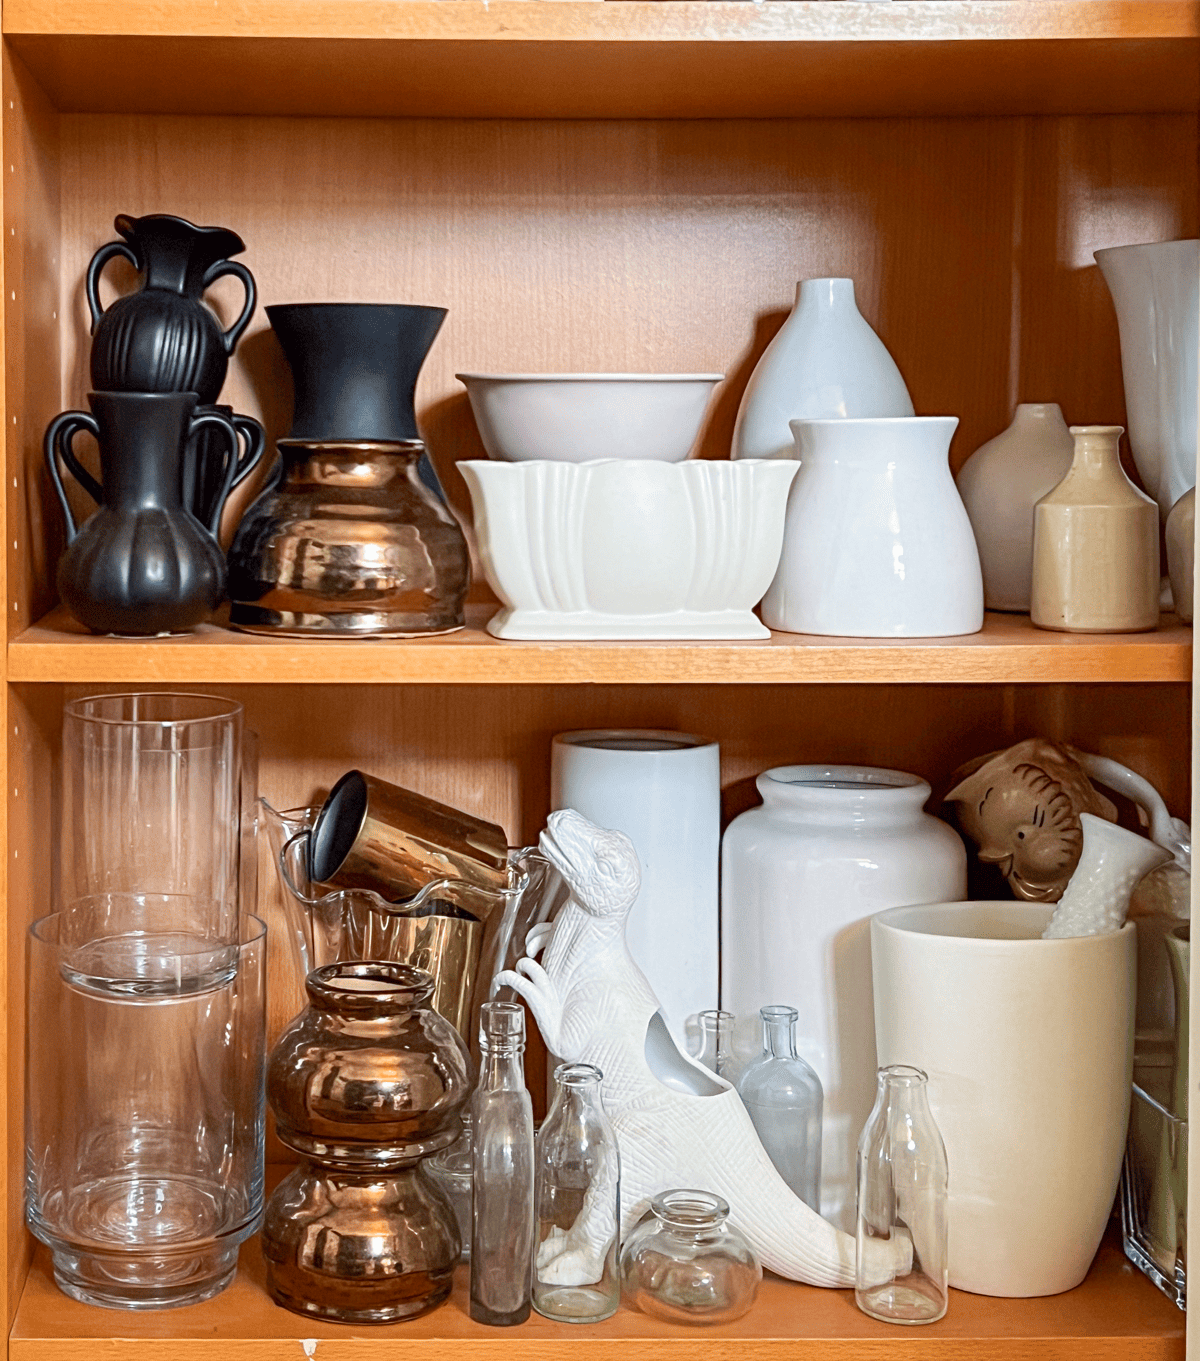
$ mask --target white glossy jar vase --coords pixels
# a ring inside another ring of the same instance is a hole
[[[931,787],[918,777],[896,771],[855,766],[811,765],[773,768],[756,779],[763,804],[740,815],[727,828],[722,847],[722,1006],[738,1016],[734,1050],[741,1061],[760,1053],[759,1007],[778,1003],[797,1009],[796,1050],[816,1071],[824,1088],[821,1210],[838,1227],[853,1231],[855,1212],[855,1154],[858,1137],[874,1103],[877,1068],[873,1017],[869,917],[882,908],[963,897],[966,884],[966,854],[961,840],[949,826],[922,811]]]
[[[971,524],[948,465],[949,447],[957,417],[914,417],[903,419],[816,420],[791,423],[801,466],[789,493],[782,552],[775,578],[762,602],[762,618],[769,628],[791,632],[852,637],[926,637],[970,634],[983,627],[984,601],[980,560]]]

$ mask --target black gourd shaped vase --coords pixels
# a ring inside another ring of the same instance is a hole
[[[194,415],[197,401],[194,393],[88,393],[92,413],[70,410],[54,418],[44,438],[44,456],[65,516],[68,546],[59,563],[57,578],[60,597],[75,618],[94,632],[144,636],[184,631],[207,619],[223,599],[226,566],[216,539],[221,513],[238,466],[238,436],[231,422],[217,411]],[[210,522],[202,524],[185,505],[184,452],[187,440],[201,430],[214,430],[224,439],[224,478]],[[58,467],[60,461],[98,504],[98,510],[77,528]],[[101,473],[99,482],[80,465],[70,446],[75,435],[86,429],[99,441]]]
[[[123,240],[108,243],[95,253],[87,270],[85,289],[92,320],[91,380],[96,391],[196,393],[201,405],[215,404],[225,379],[229,359],[253,312],[257,296],[253,277],[245,266],[228,258],[246,249],[238,234],[220,227],[198,227],[177,216],[159,214],[135,218],[122,214],[113,223]],[[217,278],[234,274],[245,286],[246,300],[240,316],[223,332],[216,315],[201,299],[204,292]],[[142,275],[141,288],[101,309],[98,280],[106,263],[118,255],[129,261]]]

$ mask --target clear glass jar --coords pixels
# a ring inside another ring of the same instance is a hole
[[[858,1151],[858,1186],[856,1303],[863,1312],[881,1321],[902,1324],[927,1324],[943,1317],[947,1308],[947,1199],[948,1171],[944,1144],[927,1102],[927,1075],[918,1068],[895,1065],[879,1069],[876,1101],[860,1139]],[[885,1256],[865,1250],[867,1240],[911,1239],[911,1262],[903,1273],[877,1268]]]
[[[631,1232],[621,1255],[622,1290],[626,1304],[665,1321],[690,1325],[726,1323],[741,1317],[752,1307],[763,1272],[747,1241],[726,1223],[730,1207],[721,1197],[703,1190],[675,1189],[653,1198],[650,1214]]]
[[[737,1087],[763,1145],[778,1172],[799,1198],[820,1214],[820,1176],[823,1091],[818,1074],[797,1054],[795,1040],[798,1010],[785,1006],[761,1007],[764,1053],[744,1070]]]
[[[473,1320],[496,1326],[516,1325],[529,1317],[531,1303],[531,1273],[534,1238],[533,1193],[533,1124],[531,1100],[524,1081],[525,1016],[521,1005],[491,1001],[480,1008],[480,1080],[471,1107],[473,1134],[472,1181],[472,1231],[470,1273],[470,1313]]]
[[[603,1074],[591,1064],[561,1064],[554,1070],[555,1093],[551,1109],[538,1134],[535,1149],[535,1203],[538,1235],[532,1286],[532,1306],[544,1316],[570,1322],[595,1322],[612,1316],[620,1300],[618,1253],[620,1214],[619,1191],[619,1156],[616,1135],[603,1109],[600,1090]]]
[[[473,1141],[471,1120],[469,1114],[463,1116],[463,1130],[456,1142],[428,1160],[426,1169],[445,1194],[454,1211],[462,1244],[459,1261],[469,1262],[472,1231],[472,1175]]]
[[[726,1069],[730,1066],[733,1056],[733,1029],[736,1016],[731,1012],[713,1009],[700,1012],[698,1017],[701,1029],[701,1048],[696,1057],[699,1062],[719,1076],[726,1076]]]

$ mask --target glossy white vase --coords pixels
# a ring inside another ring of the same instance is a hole
[[[718,870],[720,839],[720,756],[717,742],[675,731],[613,729],[563,733],[552,739],[551,809],[572,808],[599,826],[625,832],[635,845],[641,869],[641,887],[626,924],[626,940],[632,956],[651,984],[673,1036],[684,1045],[689,1020],[718,1002],[719,933]]]
[[[1130,444],[1137,469],[1147,491],[1157,502],[1164,520],[1177,500],[1196,483],[1198,389],[1200,374],[1200,240],[1187,240],[1116,247],[1095,252],[1095,257],[1112,296],[1117,312]]]
[[[795,452],[788,423],[795,419],[912,416],[914,409],[901,374],[889,352],[858,310],[851,278],[816,278],[798,284],[795,307],[763,353],[746,388],[735,425],[732,458],[792,458]]]
[[[966,851],[959,837],[947,824],[923,812],[931,787],[918,777],[896,771],[855,766],[809,765],[773,768],[756,779],[763,804],[740,815],[727,828],[722,845],[721,924],[722,1007],[736,1014],[735,1055],[742,1062],[761,1052],[760,1006],[782,1003],[798,1010],[797,1051],[817,1072],[824,1090],[821,1211],[837,1226],[854,1229],[856,1144],[875,1097],[877,1068],[872,1007],[869,917],[883,907],[963,896],[966,890]]]
[[[504,639],[764,639],[769,633],[752,612],[773,577],[781,548],[787,489],[797,469],[792,461],[623,461],[502,463],[476,459],[458,464],[472,497],[479,550],[487,579],[504,606],[488,623],[489,632]]]
[[[1120,1174],[1129,1110],[1133,1052],[1136,942],[1133,924],[1103,935],[1041,940],[1054,906],[1003,902],[950,903],[885,911],[871,923],[879,1063],[905,1062],[929,1074],[929,1103],[945,1142],[949,1167],[949,1284],[985,1295],[1021,1297],[1054,1294],[1071,1289],[1085,1277],[1107,1225]]]
[[[948,465],[949,447],[957,417],[912,417],[905,419],[795,421],[792,426],[801,467],[789,494],[783,549],[775,577],[762,603],[762,618],[769,628],[799,633],[860,637],[918,637],[967,635],[982,628],[984,607],[979,556],[970,522]]]
[[[1030,609],[1034,504],[1061,482],[1071,465],[1075,445],[1058,404],[1019,404],[1010,426],[980,447],[967,460],[958,473],[957,484],[973,528],[981,562],[986,609],[1026,612]]]

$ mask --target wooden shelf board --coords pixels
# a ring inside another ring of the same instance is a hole
[[[1191,678],[1192,631],[1169,616],[1155,633],[1128,635],[1065,635],[1034,629],[1026,616],[988,614],[983,632],[961,638],[920,640],[853,640],[777,634],[762,642],[499,642],[483,630],[493,606],[470,607],[466,630],[424,640],[320,641],[260,638],[209,625],[186,637],[143,640],[105,638],[86,633],[59,609],[12,640],[8,652],[8,680],[18,682],[178,684],[249,683],[429,684],[954,683],[1179,682]]]
[[[4,0],[3,31],[60,110],[102,112],[318,114],[372,116],[657,117],[873,116],[1194,111],[1200,107],[1200,3],[1193,0],[845,0],[833,5],[820,0],[665,0],[233,0]]]
[[[448,1305],[418,1320],[382,1328],[355,1328],[307,1320],[276,1307],[266,1294],[263,1262],[256,1238],[244,1248],[238,1278],[226,1292],[205,1304],[159,1313],[125,1314],[85,1306],[65,1298],[54,1285],[46,1252],[40,1249],[27,1281],[9,1341],[9,1361],[96,1361],[97,1344],[152,1361],[234,1361],[295,1361],[304,1355],[298,1339],[315,1340],[314,1361],[359,1361],[368,1354],[413,1356],[420,1361],[473,1361],[491,1355],[509,1361],[553,1361],[578,1344],[590,1361],[619,1361],[635,1354],[639,1361],[698,1356],[753,1361],[775,1356],[826,1361],[1012,1361],[1041,1354],[1068,1361],[1183,1361],[1185,1317],[1129,1265],[1114,1242],[1105,1243],[1085,1283],[1066,1295],[1034,1300],[1003,1300],[952,1292],[947,1318],[931,1327],[904,1329],[876,1323],[856,1310],[851,1292],[819,1290],[767,1276],[751,1313],[731,1325],[692,1330],[664,1324],[623,1308],[607,1322],[582,1328],[537,1317],[513,1329],[490,1329],[469,1319],[466,1271],[461,1269]]]

